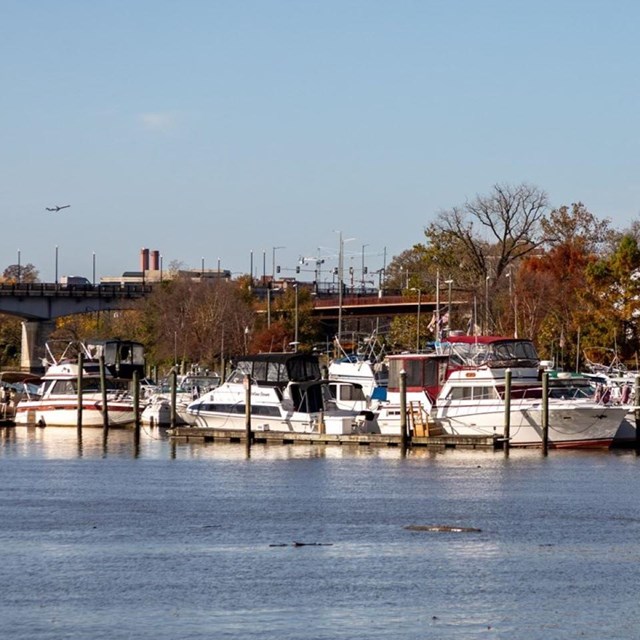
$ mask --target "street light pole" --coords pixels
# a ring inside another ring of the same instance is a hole
[[[294,284],[295,294],[295,323],[294,346],[294,351],[297,352],[298,350],[299,325],[298,312],[298,283]]]
[[[417,316],[416,320],[417,324],[416,333],[416,352],[420,352],[420,326],[421,304],[421,288],[413,288],[411,289],[417,291],[418,298],[417,299]]]
[[[449,279],[444,282],[448,285],[448,295],[447,316],[448,320],[447,321],[447,327],[448,335],[450,334],[451,316],[452,311],[451,307],[452,303],[452,286],[453,280]]]
[[[56,245],[55,248],[55,282],[57,285],[58,281],[58,257],[59,253],[58,249],[58,245]]]
[[[367,244],[363,244],[362,247],[362,263],[361,267],[362,285],[362,292],[364,295],[365,287],[365,247],[369,246]]]
[[[96,256],[95,252],[93,252],[92,257],[92,280],[93,286],[95,286],[96,278]]]
[[[338,274],[339,300],[338,323],[338,344],[341,345],[342,319],[343,290],[343,258],[344,244],[341,230],[339,233],[339,251]]]
[[[484,335],[489,335],[489,283],[490,277],[488,274],[485,279],[485,320]]]
[[[276,250],[287,248],[283,246],[274,246],[272,249],[272,281],[276,280],[275,279],[276,265]]]
[[[17,280],[19,284],[21,281],[21,253],[20,249],[18,249],[17,254],[18,261],[17,266],[18,267],[17,272]]]
[[[440,326],[440,285],[439,281],[440,275],[439,266],[436,271],[436,339],[439,341],[441,337]]]

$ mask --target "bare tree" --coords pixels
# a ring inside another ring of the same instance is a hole
[[[22,265],[14,264],[10,265],[4,270],[3,275],[4,280],[8,282],[15,283],[19,282],[26,283],[34,283],[39,282],[39,273],[33,264],[29,263]]]
[[[439,212],[437,219],[426,229],[425,233],[431,244],[457,245],[465,251],[461,259],[468,261],[468,268],[478,280],[491,274],[497,281],[510,264],[535,250],[544,242],[539,229],[548,207],[548,195],[537,187],[523,183],[516,186],[496,184],[489,195],[476,197],[462,206]]]

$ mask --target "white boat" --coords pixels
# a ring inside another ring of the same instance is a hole
[[[187,424],[192,422],[193,418],[186,410],[189,404],[202,395],[220,385],[222,377],[218,374],[197,369],[187,374],[176,377],[176,424]],[[169,380],[164,380],[146,399],[146,405],[141,414],[141,423],[156,426],[169,426],[172,420],[171,399],[171,389]]]
[[[406,398],[408,413],[415,424],[432,425],[447,435],[503,437],[505,421],[505,373],[511,371],[510,421],[510,444],[514,446],[540,446],[542,442],[542,368],[532,341],[492,336],[450,336],[434,354],[404,354],[389,356],[390,371],[387,403],[380,406],[378,420],[382,433],[392,433],[399,429],[400,409],[400,371],[406,372]],[[549,388],[548,407],[549,447],[609,447],[629,407],[600,402],[592,396],[589,385],[574,385],[570,377],[555,377]]]
[[[227,381],[192,402],[187,409],[195,426],[226,430],[244,430],[246,422],[246,381],[248,375],[250,383],[251,427],[253,431],[267,431],[308,433],[321,432],[337,434],[366,433],[378,432],[374,413],[367,411],[351,411],[337,409],[329,394],[327,381],[321,379],[318,358],[313,355],[294,353],[269,353],[264,354],[241,356],[236,359],[234,370]]]
[[[328,373],[331,394],[339,408],[348,409],[369,409],[372,402],[386,399],[386,392],[388,380],[388,367],[386,361],[374,361],[359,355],[351,355],[334,360],[329,364]]]
[[[349,410],[361,410],[370,409],[372,403],[386,399],[386,392],[388,380],[388,364],[385,357],[385,349],[375,333],[363,340],[363,348],[356,353],[347,354],[336,338],[334,345],[338,351],[342,353],[341,357],[334,358],[330,363],[327,372],[329,380],[329,389],[337,407]]]
[[[42,377],[37,393],[26,391],[15,407],[15,425],[64,426],[76,426],[78,419],[78,382],[79,364],[77,358],[66,358],[63,353],[62,358],[53,362]],[[104,423],[100,367],[99,360],[94,358],[95,351],[82,345],[87,359],[83,361],[82,374],[82,426],[91,427],[98,426],[102,427]],[[109,368],[105,367],[105,378],[108,424],[114,427],[128,426],[135,422],[135,414],[133,398],[129,392],[127,380],[113,378]],[[136,368],[137,364],[118,362],[118,366]]]

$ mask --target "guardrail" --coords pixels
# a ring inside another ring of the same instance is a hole
[[[89,297],[141,297],[151,292],[153,287],[149,284],[122,284],[116,283],[92,285],[88,284],[33,283],[0,283],[0,296],[57,296],[64,297],[68,296]]]

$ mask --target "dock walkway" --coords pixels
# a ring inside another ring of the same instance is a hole
[[[402,447],[401,435],[366,434],[353,434],[345,435],[265,431],[253,431],[252,436],[252,442],[258,444],[318,444]],[[223,430],[199,427],[185,426],[172,429],[166,432],[175,443],[229,442],[234,443],[244,442],[246,438],[246,432],[242,430]],[[458,448],[489,448],[494,449],[501,448],[501,442],[498,438],[481,436],[427,436],[409,438],[406,445],[420,447]]]

